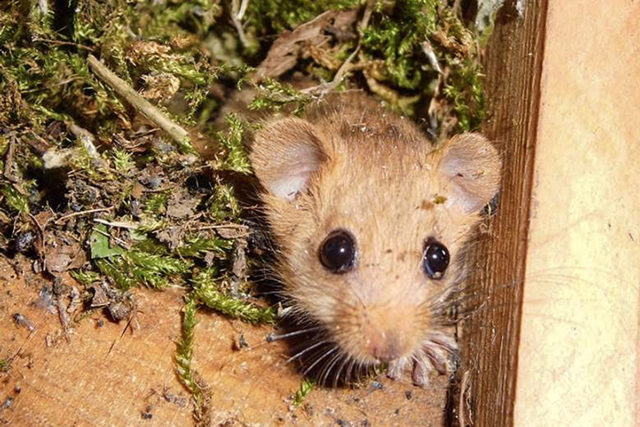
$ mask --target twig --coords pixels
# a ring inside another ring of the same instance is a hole
[[[353,59],[359,51],[361,47],[359,43],[358,45],[345,61],[342,64],[336,73],[332,81],[328,83],[322,83],[319,85],[304,89],[300,90],[301,93],[312,95],[321,95],[329,92],[336,88],[342,81],[345,75],[351,68]]]
[[[460,6],[461,0],[455,0],[453,5],[452,8],[453,12],[457,15],[459,15],[460,11]]]
[[[44,236],[45,238],[44,230],[43,226],[39,223],[35,216],[30,213],[27,214],[37,227],[39,229],[43,243],[43,247],[44,245]]]
[[[171,120],[161,111],[144,98],[129,85],[110,70],[93,55],[88,55],[88,61],[89,67],[100,79],[122,97],[137,110],[144,114],[147,118],[164,131],[184,150],[193,153],[188,132],[183,128]]]
[[[110,222],[99,218],[95,218],[94,221],[95,222],[116,228],[123,228],[128,229],[135,230],[139,228],[139,226],[131,223],[123,222]]]
[[[59,224],[71,218],[78,216],[90,214],[99,212],[108,211],[113,209],[113,207],[109,207],[105,208],[99,208],[82,211],[76,212],[69,214],[63,216],[54,221],[55,224]]]
[[[108,233],[96,228],[94,231],[106,237],[111,238],[124,249],[129,250],[131,249],[131,245],[128,244],[123,240],[117,237],[113,236],[112,236]]]
[[[197,227],[194,229],[200,231],[216,229],[234,228],[241,229],[248,229],[248,227],[244,225],[240,224],[221,224],[217,225],[213,225]]]
[[[117,343],[120,341],[128,329],[130,329],[133,334],[134,330],[134,327],[133,329],[132,323],[135,319],[135,312],[136,308],[134,307],[132,312],[129,317],[127,323],[118,338],[114,340],[107,353],[107,356],[109,356]]]
[[[238,0],[232,0],[231,5],[232,5],[231,18],[232,22],[238,33],[240,41],[245,48],[250,44],[243,29],[241,20],[244,15],[247,6],[248,0],[243,0],[242,6],[238,7]]]
[[[14,183],[19,183],[19,179],[13,174],[14,159],[15,145],[15,140],[16,138],[14,133],[9,138],[9,144],[5,160],[4,169],[4,176],[10,181]]]
[[[374,0],[368,0],[365,9],[363,13],[363,16],[358,26],[358,27],[361,33],[367,27],[369,22],[372,15],[373,9],[375,5],[376,1]]]
[[[302,93],[313,95],[319,95],[321,96],[333,90],[341,83],[344,78],[344,75],[354,67],[352,61],[361,49],[361,41],[362,33],[367,27],[372,14],[375,1],[373,0],[369,0],[363,13],[363,16],[358,24],[358,28],[360,33],[360,39],[355,49],[342,64],[337,71],[332,81],[328,83],[322,83],[319,85],[309,88],[301,90]]]
[[[242,21],[243,17],[246,12],[249,2],[249,0],[242,0],[242,2],[240,6],[240,10],[238,12],[236,16],[238,21]]]
[[[49,149],[51,148],[51,144],[31,129],[29,129],[29,133],[39,142],[37,143],[26,138],[26,142],[41,155],[45,153]]]
[[[84,45],[73,42],[45,39],[36,37],[32,40],[35,42],[41,42],[48,43],[56,45],[65,45],[77,47],[83,49],[90,51],[95,51],[95,49],[89,46]]]

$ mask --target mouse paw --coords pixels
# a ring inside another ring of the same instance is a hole
[[[433,332],[424,343],[422,349],[415,355],[414,360],[412,374],[412,380],[414,385],[424,387],[429,384],[429,374],[434,368],[441,374],[449,374],[454,371],[456,363],[458,348],[455,338],[442,332]]]
[[[404,359],[396,360],[389,363],[386,374],[389,379],[397,380],[401,378],[405,369],[409,363],[410,360]]]

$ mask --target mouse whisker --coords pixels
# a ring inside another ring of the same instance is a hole
[[[345,379],[347,383],[351,383],[352,380],[353,370],[357,361],[353,358],[350,358],[350,362],[347,367],[345,371]]]
[[[340,379],[342,371],[346,368],[351,359],[349,356],[346,355],[345,354],[339,367],[334,376],[334,378],[332,384],[333,388],[337,387],[339,379]]]
[[[291,337],[297,336],[305,333],[321,329],[323,328],[319,326],[315,326],[317,327],[308,328],[295,331],[283,334],[279,334],[279,335],[271,333],[272,334],[267,335],[266,340],[268,342],[272,342],[283,339],[287,339]]]
[[[296,359],[297,359],[315,348],[316,348],[320,346],[329,342],[328,340],[322,340],[312,345],[307,347],[294,355],[287,360],[286,363],[289,363]]]
[[[334,346],[331,348],[321,356],[314,362],[303,371],[303,376],[307,375],[315,366],[325,358],[329,356],[333,353],[338,350],[338,346]]]
[[[339,352],[331,358],[325,365],[322,372],[321,373],[321,379],[320,384],[325,385],[327,384],[327,377],[328,379],[330,373],[337,361],[341,359],[344,355],[340,352]]]

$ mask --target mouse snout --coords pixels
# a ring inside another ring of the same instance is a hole
[[[412,351],[414,345],[413,338],[415,334],[407,325],[407,319],[401,318],[404,316],[390,316],[391,313],[387,312],[370,313],[363,329],[365,341],[365,351],[372,357],[381,362],[385,363],[403,357]]]
[[[379,339],[371,340],[368,349],[370,354],[379,361],[385,363],[389,362],[401,356],[401,346],[397,337],[393,335],[386,338],[384,336]]]

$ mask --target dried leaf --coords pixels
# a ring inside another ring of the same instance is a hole
[[[265,59],[257,68],[256,73],[256,77],[259,81],[266,77],[274,78],[283,74],[295,66],[302,51],[305,42],[312,45],[318,46],[329,37],[322,33],[331,28],[337,27],[341,28],[355,21],[357,15],[352,11],[346,11],[342,12],[332,11],[328,11],[319,15],[314,19],[297,27],[292,31],[284,31],[272,45]]]

